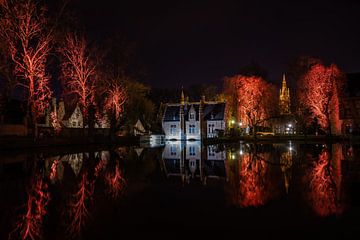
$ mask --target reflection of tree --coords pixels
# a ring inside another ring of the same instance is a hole
[[[71,196],[70,201],[68,206],[69,208],[69,214],[70,222],[67,230],[70,236],[79,236],[81,229],[85,226],[86,222],[90,216],[87,205],[90,198],[92,194],[92,190],[87,177],[87,172],[83,171],[81,175],[80,181],[78,184],[78,188],[76,192]]]
[[[334,180],[334,170],[331,164],[329,151],[326,149],[321,152],[319,156],[319,160],[315,163],[308,176],[309,178],[309,199],[313,209],[317,215],[322,216],[326,216],[331,215],[338,214],[342,212],[342,208],[339,203],[336,196],[336,183]],[[333,156],[339,156],[337,153]]]
[[[19,219],[16,223],[16,227],[9,235],[9,239],[40,239],[42,236],[42,231],[43,219],[46,213],[46,207],[49,201],[50,197],[47,191],[47,184],[43,180],[40,174],[36,174],[33,178],[31,182],[31,187],[28,192],[28,197],[27,202],[25,208],[26,212],[21,215]]]
[[[105,176],[105,181],[107,185],[107,193],[114,199],[116,199],[121,196],[124,190],[125,185],[126,187],[126,182],[125,177],[124,179],[121,169],[120,171],[119,163],[117,160],[116,162],[115,168],[112,172],[111,170],[106,173]]]
[[[51,181],[55,181],[57,169],[58,163],[59,165],[59,160],[57,159],[55,160],[54,160],[51,166],[50,173],[50,179]]]
[[[286,193],[288,193],[291,177],[291,170],[293,163],[293,157],[291,151],[286,151],[281,154],[280,159],[281,171],[283,172],[284,176],[284,181]]]
[[[265,177],[267,170],[267,166],[265,162],[255,158],[256,157],[249,154],[245,154],[239,167],[240,181],[240,206],[244,207],[255,206],[259,206],[264,204],[266,200]]]

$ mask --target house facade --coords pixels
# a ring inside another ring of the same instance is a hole
[[[170,104],[166,104],[162,120],[162,127],[165,134],[165,140],[200,140],[203,138],[213,138],[218,136],[220,132],[225,131],[225,102],[205,101],[204,96],[200,102],[187,102],[182,91],[180,103]]]
[[[51,104],[46,112],[45,120],[45,124],[38,124],[38,126],[43,127],[53,127],[53,116],[51,116],[52,113],[56,113],[56,117],[61,126],[67,128],[84,128],[84,118],[81,110],[78,104],[66,105],[62,98],[57,104],[56,98],[53,98]],[[100,119],[96,119],[95,128],[110,128],[110,123],[105,112]],[[89,126],[85,125],[85,129]]]

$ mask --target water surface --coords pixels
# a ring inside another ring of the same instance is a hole
[[[180,238],[211,237],[231,233],[243,237],[261,238],[266,237],[289,238],[318,236],[323,237],[356,237],[360,226],[359,195],[360,171],[359,146],[348,144],[320,144],[306,145],[293,142],[274,144],[254,144],[242,142],[237,144],[204,146],[197,142],[169,142],[162,148],[130,147],[104,148],[83,150],[71,149],[53,150],[44,152],[4,153],[0,156],[0,239],[119,239],[125,236],[137,237]]]

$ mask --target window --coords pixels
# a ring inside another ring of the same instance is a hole
[[[170,149],[170,155],[172,156],[176,156],[176,146],[171,146]]]
[[[190,124],[189,126],[188,133],[191,134],[195,134],[195,125]]]
[[[209,124],[208,127],[208,133],[211,134],[215,132],[214,130],[215,126],[215,124]]]
[[[214,157],[215,155],[215,151],[213,146],[209,146],[208,149],[208,155]]]
[[[171,125],[170,128],[170,134],[175,134],[176,132],[176,125]]]
[[[193,112],[192,111],[189,115],[189,119],[192,120],[196,119],[195,118],[195,113]]]
[[[189,149],[189,155],[191,156],[195,156],[195,146],[190,146]]]

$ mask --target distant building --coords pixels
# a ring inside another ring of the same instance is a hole
[[[61,125],[66,128],[84,128],[84,120],[82,112],[78,104],[67,104],[67,106],[63,100],[64,99],[60,99],[59,103],[57,103],[56,98],[52,98],[52,102],[48,109],[46,110],[45,123],[37,124],[42,127],[52,127],[52,118],[51,114],[56,113],[57,118]],[[102,119],[97,119],[97,122],[95,124],[95,128],[109,128],[110,126],[106,113],[105,115],[104,113]],[[89,126],[85,126],[86,129]]]
[[[285,74],[283,74],[283,76],[281,88],[279,92],[279,111],[280,115],[276,117],[275,117],[270,121],[273,128],[273,132],[276,134],[295,134],[296,132],[296,122],[295,118],[291,113],[291,105],[290,90],[287,86]]]
[[[287,86],[286,81],[285,74],[283,74],[282,86],[280,90],[279,99],[279,104],[280,114],[283,115],[291,114],[290,103],[290,91],[288,87]]]
[[[347,134],[360,134],[360,73],[350,73],[345,75],[347,79],[345,89],[340,101],[340,120],[342,120],[342,133]]]
[[[204,96],[200,102],[190,102],[186,101],[183,91],[181,94],[181,99],[180,103],[170,104],[171,103],[166,104],[162,120],[162,126],[166,139],[183,140],[200,140],[203,138],[210,138],[217,137],[219,133],[225,131],[225,102],[206,102]]]

